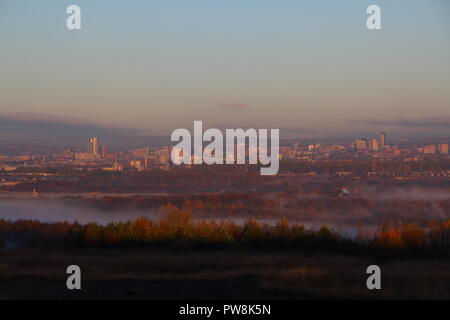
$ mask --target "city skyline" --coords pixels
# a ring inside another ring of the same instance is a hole
[[[408,5],[384,0],[377,1],[383,12],[383,30],[371,32],[365,28],[366,8],[372,1],[347,0],[332,4],[326,1],[284,1],[284,7],[265,0],[252,5],[234,1],[210,3],[206,1],[176,2],[169,4],[162,1],[134,1],[127,5],[100,0],[92,1],[77,1],[83,12],[83,29],[78,33],[65,30],[65,9],[71,1],[52,2],[6,1],[0,3],[0,38],[3,44],[0,57],[3,76],[0,80],[0,113],[38,113],[85,119],[102,124],[109,124],[130,129],[132,134],[168,136],[173,129],[187,126],[195,120],[202,120],[210,127],[224,128],[255,127],[279,128],[282,137],[315,138],[360,136],[369,132],[388,131],[392,136],[415,137],[448,136],[450,125],[450,25],[446,16],[450,11],[450,5],[445,1],[409,1]]]
[[[277,318],[280,311],[295,315],[307,301],[450,300],[450,0],[214,0],[56,0],[0,0],[0,300],[143,300],[150,316],[213,318],[260,315]]]

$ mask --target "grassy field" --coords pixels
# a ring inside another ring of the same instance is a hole
[[[237,250],[189,252],[138,248],[132,249],[84,249],[65,251],[4,251],[0,253],[0,299],[450,299],[450,260],[426,260],[378,261],[368,258],[329,254],[306,255],[290,252],[267,252],[256,250]],[[74,292],[66,289],[66,267],[73,264],[80,265],[82,272],[82,291]],[[382,269],[382,290],[369,291],[366,287],[366,267],[377,263]]]

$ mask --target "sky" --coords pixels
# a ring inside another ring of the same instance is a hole
[[[137,0],[123,1],[101,0],[0,0],[0,116],[12,113],[35,113],[82,119],[96,123],[138,129],[142,134],[169,135],[176,128],[193,128],[193,120],[203,120],[204,127],[235,128],[239,127],[278,128],[283,137],[347,137],[386,131],[393,134],[408,136],[450,136],[450,2],[446,0],[275,0]],[[380,5],[382,14],[382,30],[369,31],[366,27],[366,8],[372,4]],[[66,28],[66,8],[72,4],[80,5],[82,17],[82,30],[70,31]]]

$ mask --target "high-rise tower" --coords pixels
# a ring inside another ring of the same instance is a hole
[[[385,132],[381,132],[380,135],[380,141],[379,146],[382,150],[384,148],[386,144],[385,145],[386,139],[386,134]]]
[[[369,147],[370,145],[370,150],[374,152],[378,152],[379,150],[379,144],[376,138],[374,136],[370,141]]]
[[[99,141],[98,137],[94,137],[90,139],[89,147],[88,152],[94,154],[99,154],[100,149],[99,148]]]

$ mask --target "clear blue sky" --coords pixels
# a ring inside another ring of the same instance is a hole
[[[442,135],[450,130],[450,0],[338,0],[139,0],[123,1],[101,0],[0,0],[0,112],[25,112],[48,113],[141,128],[153,133],[167,134],[177,127],[192,127],[192,120],[203,120],[207,126],[280,128],[285,134],[308,137],[385,130],[406,134],[417,133]],[[82,8],[82,31],[68,31],[65,26],[66,6],[76,4]],[[382,31],[368,31],[366,27],[366,7],[377,3],[382,9]]]

